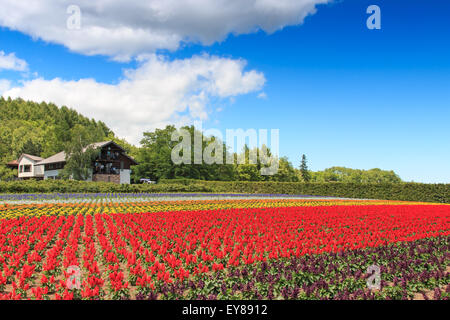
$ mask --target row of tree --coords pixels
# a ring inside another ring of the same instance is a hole
[[[141,146],[137,152],[136,159],[139,164],[134,169],[133,177],[136,181],[142,178],[148,178],[154,180],[183,178],[204,180],[227,181],[239,180],[244,181],[298,181],[298,176],[291,163],[285,158],[279,158],[279,167],[277,173],[273,175],[261,175],[261,168],[270,166],[262,162],[263,155],[273,158],[268,148],[264,146],[252,149],[245,145],[241,153],[230,153],[226,145],[216,137],[203,137],[193,126],[180,128],[189,132],[190,136],[193,137],[197,134],[201,136],[202,145],[200,150],[204,151],[210,144],[223,145],[219,149],[222,151],[221,160],[214,163],[208,164],[203,161],[200,165],[195,163],[195,151],[194,138],[190,142],[191,146],[190,163],[186,163],[174,164],[172,160],[172,149],[181,142],[172,139],[172,135],[178,129],[173,126],[167,126],[166,128],[144,133],[144,138],[141,142]],[[257,156],[253,164],[251,161],[251,152]],[[226,160],[230,157],[234,158],[233,164]],[[214,151],[211,155],[215,156]],[[243,161],[237,159],[244,159]]]
[[[174,164],[171,159],[172,150],[180,142],[171,140],[172,135],[177,129],[173,126],[167,126],[166,128],[144,133],[144,138],[141,142],[141,147],[137,150],[136,159],[139,163],[134,169],[133,177],[136,182],[141,178],[148,178],[153,180],[186,178],[191,179],[222,181],[269,181],[292,182],[333,182],[381,183],[386,182],[395,183],[402,182],[399,176],[392,171],[387,171],[378,169],[364,170],[351,169],[342,167],[334,167],[321,171],[313,172],[308,169],[306,155],[302,155],[298,169],[285,157],[278,158],[278,171],[273,175],[261,175],[261,168],[268,165],[261,162],[262,154],[272,157],[269,149],[264,146],[250,150],[246,145],[240,154],[233,153],[234,164],[227,164],[226,159],[230,154],[223,142],[214,137],[208,137],[208,139],[202,139],[202,150],[206,149],[210,143],[216,142],[223,144],[223,164],[194,164],[194,139],[191,139],[191,164]],[[193,126],[181,128],[189,131],[191,138],[197,133]],[[250,163],[250,152],[257,154],[256,163]],[[238,159],[242,157],[246,160],[239,165]]]

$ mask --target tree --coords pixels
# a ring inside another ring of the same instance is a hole
[[[300,170],[301,176],[304,182],[308,182],[311,180],[311,176],[309,171],[308,169],[306,155],[304,154],[303,153],[300,168]]]
[[[0,166],[0,181],[10,181],[14,180],[17,176],[17,170],[8,168],[8,167],[1,165]]]
[[[74,134],[74,137],[71,142],[67,144],[64,151],[66,154],[66,164],[61,173],[61,178],[71,178],[75,180],[87,180],[92,173],[91,170],[93,161],[98,157],[100,149],[94,148],[89,144],[93,142],[88,131],[83,127],[80,126],[76,128],[77,133]]]
[[[134,181],[138,182],[140,178],[149,178],[153,180],[183,178],[209,180],[233,180],[235,173],[233,165],[225,163],[226,156],[224,152],[222,164],[218,163],[208,164],[204,162],[197,164],[194,163],[194,134],[203,134],[191,126],[187,126],[180,128],[189,131],[191,139],[190,143],[191,155],[190,153],[191,164],[180,163],[176,164],[172,162],[172,151],[179,141],[172,141],[172,134],[178,129],[173,126],[167,126],[163,129],[157,129],[152,132],[144,132],[144,137],[141,141],[141,147],[137,152],[136,160],[140,163],[135,167]],[[202,138],[202,151],[211,143],[223,143],[223,151],[227,150],[225,144],[217,138],[214,137]]]
[[[74,137],[74,128],[80,126],[87,129],[95,142],[110,140],[109,137],[114,135],[108,127],[102,122],[87,118],[76,112],[75,110],[64,107],[59,108],[55,105],[51,103],[38,103],[21,99],[5,99],[0,96],[0,163],[5,163],[18,158],[21,153],[27,153],[45,158],[64,150],[66,144],[71,142]]]
[[[25,141],[19,151],[19,155],[20,154],[24,153],[32,155],[40,156],[43,150],[41,143],[39,141],[35,141],[30,138],[26,140]]]
[[[295,170],[292,164],[289,162],[287,157],[281,157],[279,160],[279,168],[277,173],[273,176],[273,180],[275,181],[288,182],[298,182],[299,180]]]
[[[262,180],[262,177],[258,169],[256,164],[239,164],[236,169],[237,173],[238,180],[241,181],[258,181]]]
[[[377,168],[368,170],[353,169],[344,167],[332,167],[324,170],[311,173],[311,180],[315,182],[340,182],[363,183],[401,183],[402,181],[400,177],[393,171],[388,171],[382,170]]]
[[[173,126],[166,126],[166,129],[157,129],[153,132],[143,132],[144,137],[141,141],[141,147],[138,151],[137,156],[138,165],[134,167],[135,175],[135,182],[139,181],[140,178],[149,178],[153,180],[166,179],[174,178],[173,164],[171,161],[171,149],[174,145],[171,141],[171,133],[177,129]]]

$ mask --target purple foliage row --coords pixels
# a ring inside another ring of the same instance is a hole
[[[157,283],[155,292],[139,292],[135,299],[213,299],[346,299],[407,299],[418,298],[417,295],[426,299],[450,299],[450,275],[448,271],[450,258],[450,235],[416,241],[392,244],[388,246],[358,250],[282,259],[234,268],[228,268],[222,271],[171,284]],[[380,265],[381,290],[370,290],[366,282],[371,275],[366,273],[367,267],[374,264]]]

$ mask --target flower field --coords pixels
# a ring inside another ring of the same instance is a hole
[[[109,201],[99,198],[89,198],[67,203],[25,203],[21,204],[4,202],[0,206],[0,299],[448,299],[450,295],[450,205],[374,200],[304,199],[255,199],[131,201],[125,196],[121,201]],[[367,283],[373,275],[366,272],[368,267],[374,265],[379,268],[380,280],[378,289],[369,288]]]

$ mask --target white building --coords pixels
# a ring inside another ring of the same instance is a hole
[[[19,179],[28,179],[32,178],[37,179],[43,179],[44,175],[44,166],[37,164],[44,159],[43,158],[27,154],[22,154],[18,160],[18,175]]]

